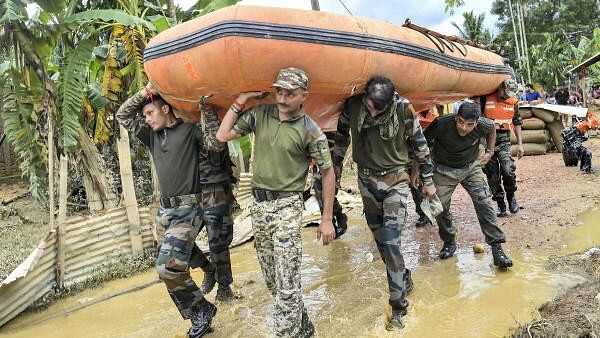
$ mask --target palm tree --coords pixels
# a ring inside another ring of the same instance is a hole
[[[463,28],[459,27],[455,22],[451,22],[453,26],[458,29],[460,37],[464,39],[470,40],[478,44],[489,45],[492,40],[490,30],[484,27],[485,13],[482,13],[478,15],[474,15],[473,11],[469,12],[464,12],[463,15],[464,20],[463,24]]]

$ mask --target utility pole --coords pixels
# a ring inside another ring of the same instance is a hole
[[[319,11],[320,11],[319,0],[311,0],[311,2],[312,10]]]
[[[527,71],[528,82],[532,84],[529,59],[527,42],[526,35],[524,17],[524,12],[523,8],[524,4],[519,1],[517,3],[517,12],[519,16],[520,20],[522,40],[523,46],[523,54],[525,58],[525,63]]]
[[[520,43],[517,34],[517,30],[513,11],[512,2],[511,0],[508,0],[510,14],[513,28],[514,38],[514,42],[516,47],[517,57],[517,63],[519,67],[519,71],[522,72],[524,67],[522,61],[523,61],[520,48]]]

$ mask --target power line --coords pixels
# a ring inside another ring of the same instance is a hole
[[[353,14],[345,4],[342,0],[338,0],[346,10],[351,16],[355,16]]]

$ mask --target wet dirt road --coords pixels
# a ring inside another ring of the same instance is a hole
[[[467,244],[460,247],[456,257],[446,261],[435,260],[440,245],[435,228],[418,229],[407,227],[403,235],[403,244],[407,266],[413,270],[415,288],[409,297],[411,305],[404,332],[389,334],[383,327],[390,310],[387,301],[387,289],[384,266],[373,243],[370,232],[359,215],[354,215],[348,233],[328,247],[321,246],[314,239],[314,228],[304,229],[303,283],[305,304],[316,327],[318,337],[496,337],[507,335],[511,327],[531,320],[536,308],[544,302],[553,298],[558,291],[580,282],[581,278],[571,274],[546,271],[545,266],[548,256],[559,252],[542,252],[538,249],[514,249],[511,253],[516,266],[506,273],[492,267],[490,251],[487,246],[484,254],[475,255]],[[59,301],[43,312],[18,317],[0,330],[1,337],[185,337],[189,324],[181,319],[161,283],[146,288],[109,299],[73,312],[69,311],[83,303],[101,299],[113,293],[152,281],[156,278],[155,272],[151,271],[128,279],[110,282],[100,289],[86,291],[70,298]],[[232,250],[234,289],[241,298],[230,304],[218,304],[219,311],[213,323],[215,331],[206,337],[263,337],[269,335],[268,326],[271,304],[271,298],[262,280],[252,242]],[[582,215],[582,224],[572,227],[560,254],[582,250],[600,242],[600,210]],[[196,271],[192,274],[199,283],[202,279],[202,272]],[[214,292],[207,298],[213,301]]]

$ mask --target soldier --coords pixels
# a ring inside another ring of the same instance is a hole
[[[200,135],[200,130],[195,124],[187,123],[175,117],[171,106],[162,99],[152,85],[148,85],[126,101],[119,109],[116,116],[118,122],[135,135],[150,150],[156,168],[161,193],[160,204],[157,217],[158,224],[164,228],[158,230],[165,234],[159,238],[159,252],[156,262],[157,270],[160,278],[166,285],[168,292],[183,318],[191,320],[192,325],[188,333],[188,337],[195,338],[200,337],[210,330],[211,322],[217,311],[216,307],[204,298],[203,294],[191,277],[189,270],[191,261],[206,261],[206,257],[196,257],[204,254],[199,249],[194,249],[196,236],[203,226],[203,218],[200,172],[198,156],[202,141],[209,143],[215,141]],[[141,118],[139,111],[142,112],[145,122]]]
[[[390,330],[401,330],[404,326],[402,317],[406,315],[408,306],[407,293],[413,288],[410,270],[406,269],[401,251],[401,230],[406,222],[406,208],[409,191],[409,176],[407,172],[410,166],[409,147],[413,150],[416,161],[420,164],[421,177],[424,184],[423,193],[427,196],[434,196],[435,190],[432,179],[433,166],[427,145],[414,110],[408,101],[396,94],[394,85],[387,77],[375,76],[367,82],[364,94],[353,97],[346,101],[338,122],[334,153],[334,168],[339,176],[345,154],[350,144],[351,133],[353,161],[358,165],[358,185],[362,198],[365,217],[378,248],[381,257],[386,266],[389,291],[389,303],[392,308],[392,315],[385,329]]]
[[[231,267],[229,247],[233,238],[233,219],[231,215],[232,211],[233,195],[231,186],[233,177],[228,149],[226,143],[218,142],[215,138],[219,125],[216,110],[206,105],[201,105],[202,117],[202,132],[204,136],[201,140],[208,143],[200,145],[199,157],[200,181],[202,188],[203,222],[207,229],[210,257],[210,261],[203,259],[205,255],[195,255],[196,260],[190,263],[191,268],[200,267],[204,273],[204,278],[200,288],[205,295],[211,292],[218,281],[216,299],[220,301],[227,301],[233,299],[233,293],[229,285],[233,282]],[[199,250],[195,245],[194,250]]]
[[[431,224],[431,222],[421,208],[421,203],[423,200],[423,195],[422,190],[423,186],[422,182],[418,178],[418,172],[419,164],[417,161],[413,161],[411,168],[411,180],[410,189],[413,200],[415,204],[415,210],[419,218],[415,223],[415,227],[424,227]],[[423,131],[440,115],[432,108],[417,113],[417,117]],[[408,153],[413,156],[411,152]]]
[[[429,142],[435,142],[433,148],[433,158],[435,165],[433,177],[439,198],[443,206],[443,212],[435,218],[439,227],[439,234],[444,243],[439,255],[440,259],[447,259],[453,256],[457,248],[455,240],[456,230],[452,223],[452,218],[450,211],[451,197],[457,185],[461,184],[468,193],[474,205],[478,220],[487,242],[492,248],[494,265],[504,268],[512,266],[512,261],[503,251],[501,244],[505,242],[505,236],[497,225],[497,219],[492,205],[491,194],[482,170],[482,164],[486,164],[494,154],[495,136],[494,122],[484,117],[480,117],[481,113],[479,104],[466,102],[461,105],[458,113],[441,116],[431,124],[425,132],[425,136]],[[478,158],[480,140],[484,137],[487,141],[487,148],[480,161]]]
[[[519,206],[515,197],[516,185],[516,167],[511,152],[510,130],[514,129],[518,146],[517,156],[520,160],[524,153],[521,129],[522,121],[518,109],[516,94],[518,87],[515,81],[511,79],[507,79],[501,85],[495,93],[485,96],[481,103],[485,117],[494,120],[496,132],[496,141],[494,154],[484,168],[492,194],[492,200],[497,201],[499,212],[497,217],[506,217],[508,215],[504,198],[506,192],[506,198],[510,212],[515,213],[519,211]]]
[[[332,241],[335,235],[332,223],[332,209],[335,186],[335,179],[326,137],[315,122],[305,112],[302,106],[307,97],[308,77],[303,70],[296,68],[287,68],[279,71],[276,81],[273,85],[277,104],[260,104],[244,112],[248,100],[261,98],[266,93],[260,92],[241,93],[225,115],[217,134],[218,140],[225,142],[253,132],[255,136],[255,171],[252,181],[252,192],[254,199],[251,209],[252,220],[257,256],[268,288],[274,298],[274,331],[277,336],[296,337],[311,337],[314,333],[314,329],[302,301],[300,268],[302,252],[302,216],[303,204],[302,193],[306,180],[309,158],[315,159],[323,178],[323,199],[324,207],[322,219],[317,231],[317,239],[322,238],[324,246]]]
[[[344,214],[343,209],[336,197],[334,197],[333,212],[333,221],[332,221],[335,231],[335,237],[336,239],[343,235],[347,230],[347,216]],[[312,166],[313,172],[313,187],[315,194],[315,198],[317,199],[321,213],[323,213],[322,184],[322,178],[317,166]],[[335,141],[335,132],[325,132],[328,141],[331,154],[333,156],[334,145]],[[336,187],[335,192],[336,196],[340,185],[340,180],[336,178]]]

